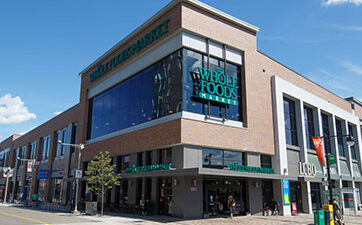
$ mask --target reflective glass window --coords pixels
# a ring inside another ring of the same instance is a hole
[[[203,167],[214,168],[223,168],[223,152],[222,150],[210,149],[203,149],[202,153]]]
[[[177,51],[138,73],[126,80],[90,100],[90,116],[88,138],[93,138],[136,125],[174,113],[182,111],[182,103],[181,60],[181,52]]]
[[[345,157],[345,153],[343,141],[342,124],[342,122],[341,121],[336,119],[336,125],[337,141],[338,151],[340,156]]]
[[[286,144],[297,146],[298,145],[297,134],[296,122],[295,105],[294,101],[293,101],[289,99],[285,98],[283,99],[284,107],[284,114],[285,130],[286,140]]]
[[[183,98],[183,110],[200,114],[208,115],[221,118],[238,121],[242,121],[241,112],[241,87],[240,83],[241,79],[241,70],[239,65],[235,65],[227,62],[225,64],[224,60],[206,56],[188,49],[183,49]],[[237,106],[220,103],[199,98],[197,96],[201,89],[201,76],[199,71],[199,67],[215,71],[219,68],[223,70],[225,74],[229,75],[230,83],[233,76],[234,77],[238,78],[238,89],[237,98],[239,105]]]
[[[314,149],[312,138],[314,135],[315,137],[314,127],[313,112],[312,108],[306,107],[305,105],[304,110],[304,122],[305,126],[306,146],[308,149]]]

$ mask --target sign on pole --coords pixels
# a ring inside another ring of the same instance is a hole
[[[40,169],[38,173],[38,179],[48,179],[49,177],[49,169]]]
[[[27,172],[32,172],[33,165],[33,161],[28,161],[27,164]]]
[[[328,154],[329,165],[332,166],[330,165],[336,164],[336,155],[334,154]]]
[[[4,170],[3,173],[3,177],[12,177],[13,175],[13,173],[14,169],[8,168]]]
[[[82,170],[77,170],[79,169],[75,170],[75,178],[78,179],[82,178]]]
[[[314,147],[316,150],[317,155],[319,160],[324,167],[325,165],[325,158],[324,153],[323,140],[322,142],[323,138],[324,137],[312,137]]]
[[[283,195],[283,199],[284,205],[290,205],[290,199],[289,184],[289,180],[282,180]]]

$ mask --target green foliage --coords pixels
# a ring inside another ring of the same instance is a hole
[[[85,172],[87,176],[88,188],[95,193],[101,198],[102,202],[102,207],[101,214],[103,215],[104,194],[115,185],[120,185],[120,174],[114,174],[115,164],[111,165],[112,159],[108,151],[103,152],[98,155],[91,161],[88,168]]]

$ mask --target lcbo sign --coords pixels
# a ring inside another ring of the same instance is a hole
[[[195,77],[193,77],[195,83],[198,87],[198,93],[195,97],[207,100],[214,101],[226,104],[233,105],[238,105],[238,79],[229,75],[225,74],[223,69],[219,67],[214,71],[205,69],[207,68],[198,67],[200,78],[195,80]],[[192,73],[193,76],[196,73]]]
[[[302,176],[315,177],[316,173],[316,166],[313,164],[299,162],[299,174]]]

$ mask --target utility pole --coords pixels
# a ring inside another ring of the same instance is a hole
[[[84,144],[75,144],[63,143],[62,141],[58,140],[58,144],[74,147],[79,149],[78,152],[78,161],[77,170],[80,171],[80,164],[81,156],[81,152],[84,148]],[[73,213],[75,214],[79,214],[78,207],[79,183],[79,178],[74,177],[76,180],[76,190],[75,203],[75,207]]]

